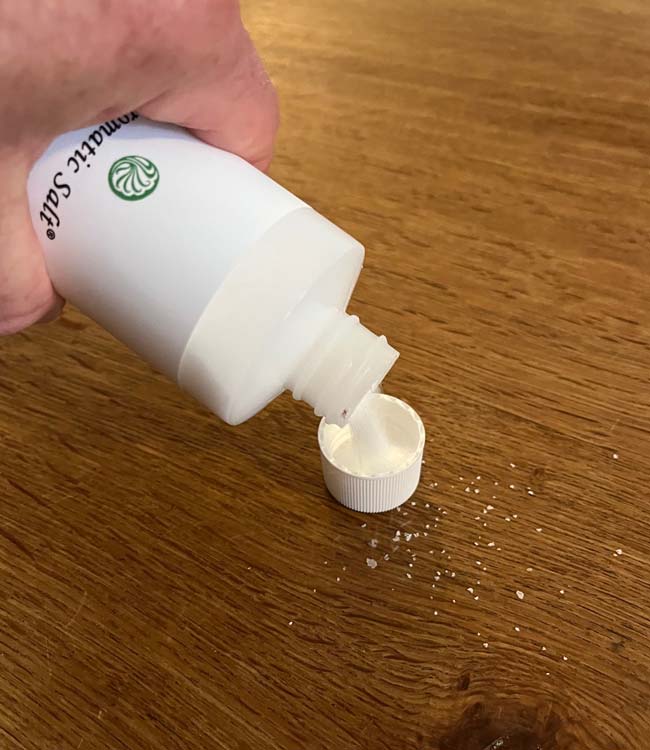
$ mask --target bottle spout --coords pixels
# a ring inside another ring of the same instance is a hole
[[[332,309],[312,346],[308,350],[289,380],[288,386],[295,399],[305,401],[313,407],[316,415],[324,418],[328,423],[343,426],[366,395],[379,386],[399,356],[398,352],[388,344],[385,336],[378,336],[362,325],[357,317],[338,310]]]

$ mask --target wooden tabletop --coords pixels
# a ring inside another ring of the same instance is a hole
[[[569,750],[645,750],[650,744],[650,388],[650,7],[646,0],[345,0],[249,0],[244,13],[282,95],[283,125],[272,175],[366,244],[368,260],[351,307],[371,329],[386,335],[402,355],[385,388],[416,407],[429,430],[422,483],[412,502],[386,515],[362,517],[335,504],[323,487],[315,436],[317,421],[307,408],[285,396],[245,426],[228,428],[77,312],[0,343],[0,748],[35,750]]]

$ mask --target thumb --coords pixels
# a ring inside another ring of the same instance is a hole
[[[238,19],[230,29],[223,30],[227,37],[221,46],[221,54],[208,70],[198,70],[189,80],[138,108],[143,115],[155,120],[169,122],[184,126],[206,142],[241,156],[264,171],[270,164],[274,142],[279,123],[277,94],[246,30]]]

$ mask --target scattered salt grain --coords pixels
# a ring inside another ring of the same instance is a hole
[[[405,533],[405,535],[404,536],[406,541],[409,542],[411,539],[413,535],[410,533]]]
[[[516,465],[515,464],[511,462],[510,465],[509,463],[510,468],[516,468]]]
[[[559,593],[562,595],[566,594],[565,593],[565,590],[564,589],[560,589]]]
[[[362,528],[366,528],[367,527],[367,523],[365,522],[363,523],[362,523],[360,527]]]
[[[494,506],[490,504],[488,504],[485,509],[486,511],[490,511],[494,510]]]
[[[509,487],[509,489],[513,490],[517,488],[515,486],[514,484],[510,484]]]
[[[518,626],[514,626],[514,630],[517,632],[520,632],[520,627]]]
[[[438,611],[436,610],[434,610],[434,616],[437,616],[438,615]]]
[[[372,548],[377,548],[379,541],[378,543],[378,539],[374,538],[373,538],[368,541],[368,545]]]
[[[470,488],[471,487],[467,486],[464,491],[467,493],[471,492],[470,491]]]
[[[562,657],[563,661],[568,661],[568,657],[566,656],[564,656]]]
[[[474,599],[475,601],[479,600],[479,596],[477,594],[475,597],[474,595]]]
[[[617,460],[619,458],[619,454],[617,453],[613,453],[612,455],[613,459]]]
[[[341,578],[340,580],[340,577],[336,577],[336,582],[340,582]]]
[[[517,590],[516,593],[516,595],[519,600],[523,600],[525,596],[524,592],[519,590]]]
[[[526,569],[527,572],[532,572],[533,570],[533,568],[531,567],[529,567],[527,568]]]
[[[542,533],[543,529],[544,528],[539,527],[535,529],[537,533]]]
[[[366,558],[366,563],[369,568],[374,569],[377,567],[377,561],[372,558]]]
[[[542,646],[541,649],[542,652],[544,652],[548,649],[544,646]]]
[[[480,494],[480,490],[479,488],[475,488],[474,491],[475,494]]]
[[[529,489],[527,492],[527,493],[529,496],[533,496],[536,494],[531,490]]]
[[[490,542],[486,545],[489,547],[493,547],[495,546],[495,542]]]
[[[617,548],[614,553],[616,556],[620,556],[623,554],[623,550],[621,548]]]
[[[406,575],[407,578],[411,579],[412,577],[412,575],[411,574],[407,572]]]
[[[290,626],[294,625],[293,624],[293,621],[289,621],[288,624]]]
[[[488,642],[484,642],[483,645],[483,647],[487,649],[489,645]]]
[[[467,590],[470,594],[473,594],[474,593],[474,589],[472,587],[468,587]]]

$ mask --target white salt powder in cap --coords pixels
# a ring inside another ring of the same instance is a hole
[[[424,426],[418,414],[404,402],[386,394],[370,393],[351,417],[350,423],[342,427],[322,421],[318,433],[325,484],[334,498],[347,507],[361,512],[382,512],[398,507],[412,496],[419,483],[425,439]]]

